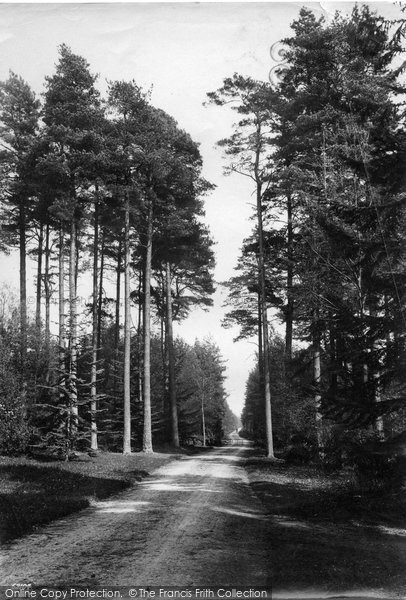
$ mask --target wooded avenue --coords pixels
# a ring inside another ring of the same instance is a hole
[[[405,583],[406,329],[406,7],[387,3],[325,5],[266,2],[137,3],[13,4],[0,2],[5,31],[0,37],[0,262],[9,272],[10,285],[0,284],[0,561],[7,598],[271,598],[352,597],[404,598]]]

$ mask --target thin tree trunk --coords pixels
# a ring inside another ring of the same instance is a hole
[[[179,447],[178,417],[177,410],[176,380],[175,377],[175,366],[173,340],[173,326],[172,305],[171,282],[171,269],[168,261],[166,264],[166,288],[167,330],[168,364],[169,362],[169,390],[170,406],[171,428],[171,437],[173,446]]]
[[[381,402],[380,377],[379,350],[379,342],[376,340],[372,340],[371,349],[371,360],[373,387],[374,399],[376,403]],[[378,436],[382,441],[385,438],[384,421],[382,414],[375,419],[375,429]],[[377,318],[377,307],[371,302],[369,309],[371,317]]]
[[[338,363],[337,348],[338,343],[336,338],[336,334],[334,328],[334,326],[331,322],[329,329],[329,339],[330,361],[330,372],[331,370],[330,379],[330,383],[331,389],[335,392],[337,389],[337,382],[338,384],[337,375],[337,367]]]
[[[293,298],[293,236],[292,199],[290,193],[287,198],[287,257],[288,261],[287,266],[287,298],[286,325],[285,348],[287,362],[292,360],[293,324],[293,315],[294,311]]]
[[[321,374],[321,358],[320,335],[318,331],[318,323],[313,322],[313,378],[315,389],[314,401],[315,405],[316,434],[317,440],[317,444],[320,458],[323,458],[323,447],[322,422],[322,416],[320,410],[321,396],[320,392]]]
[[[151,280],[152,244],[152,219],[153,215],[152,198],[148,197],[148,204],[147,227],[147,242],[146,247],[145,270],[144,307],[144,391],[144,417],[143,440],[143,451],[148,454],[153,452],[152,443],[152,427],[151,404],[150,364],[150,326],[151,304],[151,296],[150,292]]]
[[[77,434],[78,422],[77,385],[77,301],[76,286],[77,264],[77,229],[75,219],[73,216],[71,221],[70,242],[69,277],[70,330],[69,333],[70,357],[69,374],[69,391],[70,401],[71,423],[70,430],[71,442],[74,441]]]
[[[117,258],[116,275],[116,293],[115,316],[115,331],[114,346],[116,357],[117,359],[117,354],[119,346],[120,328],[120,313],[121,291],[121,285],[122,251],[122,241],[120,235],[118,250]]]
[[[26,219],[24,202],[20,203],[19,228],[20,264],[20,338],[20,368],[22,381],[21,392],[21,396],[23,404],[23,409],[25,416],[27,413],[28,408],[26,399],[27,395],[26,364],[27,354],[27,304],[26,281]]]
[[[65,267],[64,244],[64,231],[61,221],[59,232],[59,333],[58,337],[59,345],[59,399],[62,406],[68,401],[68,410],[65,425],[66,438],[65,455],[65,460],[67,460],[70,445],[71,433],[70,393],[69,388],[66,392],[66,357],[65,338],[66,334],[65,329]]]
[[[92,315],[92,354],[90,391],[91,403],[90,407],[91,419],[91,450],[98,450],[98,444],[97,421],[96,417],[97,411],[97,370],[98,348],[97,344],[98,332],[98,307],[97,303],[98,297],[98,261],[99,213],[98,192],[96,188],[96,194],[94,206],[94,232],[93,255],[93,292]]]
[[[75,243],[76,251],[75,275],[75,294],[77,291],[78,286],[79,268],[79,260],[80,256],[79,245],[79,236],[78,227],[76,227],[76,239]],[[76,311],[76,316],[77,314],[77,309]]]
[[[22,201],[20,205],[19,218],[19,243],[20,265],[20,331],[21,339],[20,343],[21,361],[21,368],[23,375],[23,381],[26,368],[27,340],[27,305],[26,282],[26,219],[24,202]]]
[[[324,441],[321,408],[321,392],[320,388],[321,382],[321,335],[319,317],[320,319],[319,308],[319,300],[314,310],[312,319],[313,367],[313,381],[315,389],[314,397],[316,434],[318,453],[321,460],[324,460]],[[327,178],[328,168],[326,148],[326,140],[325,129],[323,125],[322,136],[322,149],[323,171],[323,178],[324,200],[327,206],[328,202],[328,180]],[[316,247],[316,240],[313,232],[313,246]],[[314,230],[316,232],[316,224],[315,219],[313,216]]]
[[[50,276],[49,272],[50,252],[50,230],[49,223],[46,224],[45,243],[45,265],[44,280],[45,302],[45,340],[46,348],[49,349],[50,339],[50,296],[51,298],[50,289]]]
[[[119,372],[119,352],[120,330],[120,313],[121,291],[121,279],[122,257],[122,246],[121,231],[120,233],[117,257],[116,274],[116,293],[115,316],[114,354],[115,360],[114,370],[113,389],[113,395],[114,399],[113,403],[114,411],[116,408],[117,391]]]
[[[261,296],[258,292],[258,348],[259,366],[260,380],[263,381],[263,346],[262,325],[262,313]]]
[[[137,339],[138,349],[138,398],[140,403],[143,398],[143,376],[142,378],[143,363],[143,304],[141,300],[144,296],[145,280],[145,268],[140,268],[139,276],[138,295],[139,300],[138,309]]]
[[[269,357],[268,320],[267,312],[265,274],[263,234],[262,205],[262,185],[259,180],[258,169],[260,154],[259,146],[256,155],[256,163],[255,168],[257,184],[256,195],[256,201],[258,228],[259,256],[258,259],[259,270],[258,274],[260,295],[261,299],[262,332],[263,338],[263,354],[265,393],[265,422],[267,449],[267,457],[274,459],[274,454],[272,424],[271,397],[270,380]]]
[[[124,249],[124,301],[125,305],[124,326],[124,424],[123,447],[123,454],[131,454],[131,418],[130,373],[131,332],[130,323],[130,266],[129,219],[129,193],[126,191],[125,216]]]
[[[41,304],[42,270],[43,242],[43,222],[40,223],[40,228],[38,246],[37,274],[36,289],[36,319],[35,317],[36,328],[40,331],[41,323]]]
[[[169,386],[169,366],[167,336],[166,318],[163,312],[166,308],[165,300],[166,292],[165,284],[163,280],[162,285],[162,313],[159,317],[160,323],[160,343],[161,359],[163,379],[163,384],[161,396],[161,412],[164,417],[164,421],[168,412]]]
[[[254,423],[262,423],[263,408],[263,404],[262,400],[265,396],[264,362],[263,349],[262,315],[262,310],[261,295],[258,291],[258,362],[259,378],[261,394],[260,398],[255,402],[255,415],[253,421],[252,430],[258,432],[256,427],[254,427]]]
[[[99,291],[98,302],[97,329],[97,348],[101,347],[102,316],[103,304],[103,292],[104,270],[105,251],[104,233],[102,228],[100,234],[101,239],[100,250],[100,267],[99,286],[98,293]]]
[[[391,344],[391,333],[388,326],[390,319],[390,312],[389,299],[387,294],[385,292],[384,299],[384,310],[386,325],[385,329],[386,329],[385,333],[386,349],[387,353],[389,352],[389,348]]]
[[[65,376],[65,299],[64,276],[65,278],[64,259],[64,234],[62,225],[61,223],[59,231],[59,352],[60,386],[61,390],[60,395],[60,399],[64,398],[64,393],[63,389],[66,383]]]
[[[382,414],[376,418],[375,425],[377,434],[379,438],[383,440],[385,439],[385,435],[384,420]],[[379,380],[380,376],[379,372],[374,373],[375,385],[375,402],[381,402],[381,396],[379,384]]]
[[[202,426],[203,446],[204,447],[206,447],[206,434],[205,417],[204,398],[203,393],[201,396],[201,406]]]

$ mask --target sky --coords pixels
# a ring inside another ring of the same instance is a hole
[[[317,16],[324,14],[329,20],[336,10],[349,12],[354,4],[341,2],[306,3],[302,2],[102,3],[34,3],[22,4],[14,3],[0,3],[0,80],[6,79],[10,69],[23,77],[38,94],[42,92],[45,75],[52,75],[58,56],[58,45],[65,43],[89,61],[91,72],[99,74],[98,87],[104,92],[110,80],[133,80],[146,89],[152,88],[152,103],[172,115],[200,146],[204,164],[203,175],[217,187],[205,201],[206,219],[215,242],[216,263],[215,280],[220,283],[232,276],[243,240],[252,231],[253,196],[250,181],[237,175],[223,176],[224,161],[220,150],[215,147],[216,142],[230,134],[234,116],[230,109],[203,106],[207,93],[220,87],[224,78],[236,72],[266,81],[270,70],[275,64],[269,49],[278,41],[289,35],[290,25],[303,5],[313,9]],[[223,305],[227,293],[218,284],[213,307],[208,311],[196,310],[174,330],[190,343],[210,335],[220,348],[226,367],[226,388],[230,408],[239,415],[243,407],[245,386],[249,371],[253,368],[256,348],[254,339],[233,343],[238,330],[222,328],[221,321],[227,309]],[[0,257],[0,285],[7,283],[17,286],[18,270],[17,256]],[[387,1],[370,3],[378,12],[387,15],[398,15],[400,9]],[[34,272],[33,267],[28,275],[29,290],[33,290]]]

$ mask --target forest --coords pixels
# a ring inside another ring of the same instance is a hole
[[[171,597],[256,597],[280,599],[343,598],[405,598],[406,290],[406,7],[380,2],[384,17],[368,6],[349,4],[335,15],[323,4],[257,2],[137,3],[0,5],[5,24],[2,36],[3,65],[15,67],[0,77],[0,256],[10,283],[0,284],[0,508],[1,586],[7,597],[68,597],[80,590],[82,597]],[[231,412],[241,399],[242,415]]]
[[[5,288],[2,293],[0,349],[1,355],[0,452],[51,452],[66,459],[73,450],[153,451],[153,445],[218,445],[239,423],[228,406],[224,386],[224,361],[214,340],[206,339],[189,344],[173,335],[173,323],[182,321],[196,306],[211,307],[214,288],[214,241],[204,220],[204,199],[214,186],[202,177],[202,159],[198,144],[164,111],[152,105],[150,90],[142,90],[135,81],[111,81],[103,97],[87,61],[62,44],[54,73],[46,77],[41,100],[18,74],[11,72],[0,88],[1,158],[1,252],[19,251],[19,299]],[[328,21],[304,7],[291,26],[291,35],[271,50],[276,61],[267,82],[234,72],[217,91],[208,91],[206,103],[234,112],[238,119],[228,137],[217,142],[225,161],[225,175],[247,177],[252,182],[255,226],[241,248],[233,277],[222,284],[228,291],[225,327],[239,327],[238,339],[257,339],[257,364],[247,378],[242,434],[264,446],[269,459],[282,456],[294,462],[318,461],[330,469],[351,465],[383,479],[391,474],[405,445],[405,153],[404,20],[390,22],[364,6]],[[30,310],[27,289],[27,262],[36,264],[34,311]]]
[[[17,251],[19,256],[19,298],[8,288],[2,290],[0,337],[0,452],[4,454],[23,453],[68,458],[72,451],[108,449],[128,453],[136,448],[152,454],[154,445],[218,445],[226,433],[236,428],[236,418],[228,407],[224,385],[224,362],[214,341],[207,338],[190,345],[173,335],[173,321],[182,321],[193,307],[212,305],[214,256],[213,241],[204,222],[203,197],[213,186],[201,176],[202,161],[197,143],[164,111],[152,105],[150,91],[144,91],[133,81],[109,81],[107,96],[102,98],[86,59],[73,53],[67,45],[61,45],[54,74],[46,77],[42,101],[19,75],[13,72],[0,85],[1,185],[1,252]],[[35,264],[35,294],[28,294],[27,265]]]
[[[286,458],[298,464],[318,460],[328,468],[355,467],[372,483],[395,477],[399,456],[404,454],[405,432],[405,171],[406,141],[405,133],[404,20],[389,22],[365,6],[355,7],[349,16],[338,14],[329,22],[303,7],[291,27],[291,35],[270,50],[277,64],[270,70],[270,84],[237,73],[225,79],[221,88],[208,94],[208,102],[234,111],[238,119],[230,136],[217,142],[225,157],[225,172],[250,178],[256,202],[252,235],[245,239],[235,269],[235,275],[228,283],[228,311],[223,325],[240,327],[237,340],[257,336],[257,365],[248,377],[242,422],[245,435],[262,443],[271,459],[276,450],[284,449]]]

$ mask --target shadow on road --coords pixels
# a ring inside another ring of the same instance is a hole
[[[399,593],[406,588],[406,557],[405,550],[406,530],[400,526],[392,527],[367,511],[360,498],[349,499],[337,484],[326,485],[326,481],[320,480],[306,468],[290,467],[284,464],[271,464],[261,459],[249,458],[246,463],[252,488],[265,505],[270,520],[267,526],[267,532],[272,558],[273,584],[275,590],[296,590],[296,595],[288,597],[306,598],[305,590],[315,589],[336,591],[361,590],[364,595],[368,589],[371,599],[376,591],[389,592]],[[282,598],[284,594],[275,596]]]
[[[17,464],[15,465],[0,465],[1,490],[0,495],[0,544],[28,533],[38,526],[43,525],[89,506],[91,498],[103,499],[110,495],[118,493],[128,488],[134,479],[140,479],[146,474],[142,471],[129,474],[127,480],[86,475],[67,471],[52,465]]]

